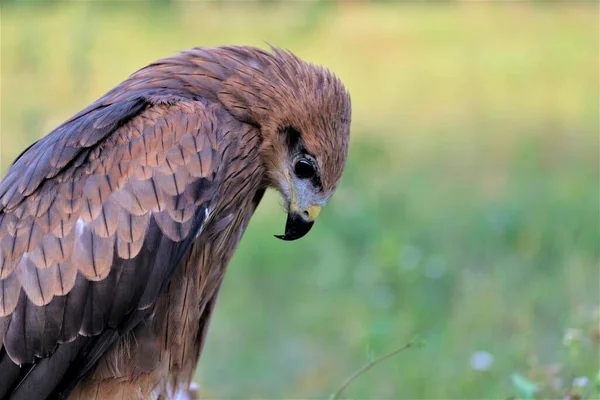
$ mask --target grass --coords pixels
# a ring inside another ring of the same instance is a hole
[[[527,383],[536,384],[538,398],[558,398],[578,390],[593,399],[592,385],[599,368],[599,191],[598,4],[476,3],[464,2],[443,4],[294,2],[269,4],[180,2],[169,5],[55,2],[2,4],[1,14],[1,167],[4,172],[18,152],[146,63],[188,47],[234,43],[265,46],[264,41],[291,49],[302,57],[328,66],[342,78],[353,96],[353,126],[350,156],[341,187],[307,239],[292,244],[276,241],[271,235],[282,231],[285,217],[275,195],[270,193],[252,221],[227,274],[196,378],[207,398],[325,398],[338,389],[344,380],[369,360],[403,345],[417,333],[427,341],[426,347],[405,352],[369,370],[343,392],[351,398],[528,398]],[[494,363],[480,371],[472,359],[478,354],[491,354]],[[576,376],[590,378],[586,389],[571,388]],[[576,329],[575,339],[562,344],[568,328]]]

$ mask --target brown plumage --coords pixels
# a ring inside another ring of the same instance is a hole
[[[294,240],[306,234],[339,182],[347,155],[350,119],[350,99],[341,82],[327,70],[302,61],[290,53],[274,48],[272,53],[249,47],[195,48],[143,68],[23,152],[0,183],[0,398],[20,399],[69,398],[80,399],[137,399],[186,395],[200,355],[210,317],[227,264],[265,190],[271,186],[281,193],[289,215],[283,240]]]

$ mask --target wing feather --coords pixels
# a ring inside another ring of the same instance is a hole
[[[69,293],[72,289],[75,283],[76,278],[77,274],[77,269],[70,259],[66,261],[58,263],[56,265],[56,269],[58,284],[55,288],[55,295],[59,296],[63,296]]]
[[[34,354],[32,345],[28,341],[28,337],[26,329],[27,323],[27,318],[26,309],[28,302],[25,292],[19,290],[19,292],[15,297],[15,303],[16,307],[12,313],[12,317],[7,331],[5,335],[4,344],[4,348],[9,356],[14,362],[16,364],[21,364],[33,360]]]
[[[143,245],[144,241],[143,237],[136,241],[130,242],[125,241],[119,237],[117,239],[117,252],[118,256],[122,259],[132,259],[138,255]]]
[[[4,337],[9,325],[11,317],[9,316],[7,317],[0,317],[0,346],[1,348],[4,340]]]
[[[95,234],[103,238],[112,237],[117,229],[119,220],[120,208],[114,199],[108,199],[102,206],[99,216],[92,222],[92,228]]]
[[[38,201],[32,202],[26,202],[28,216],[29,215],[34,217],[39,218],[46,214],[48,210],[54,201],[55,199],[54,193],[50,192],[51,191],[47,191],[37,196]]]
[[[25,321],[26,326],[25,329],[27,333],[27,344],[32,347],[33,352],[36,357],[43,358],[48,356],[55,350],[58,344],[57,340],[59,336],[62,323],[63,312],[65,297],[56,297],[45,307],[40,307],[36,306],[31,302],[27,302],[26,309],[27,317]]]
[[[117,276],[121,271],[117,266],[111,270],[109,275],[104,279],[90,283],[88,290],[87,301],[84,309],[82,325],[79,334],[86,336],[92,336],[100,334],[104,329],[105,325],[108,320],[117,281]],[[122,265],[116,264],[122,267]]]
[[[77,274],[72,288],[65,296],[65,304],[60,334],[58,340],[59,343],[64,343],[73,341],[77,336],[82,326],[83,314],[84,308],[86,304],[88,289],[91,283],[80,274]]]
[[[117,230],[118,237],[125,242],[131,243],[141,240],[147,230],[150,219],[150,213],[146,213],[142,215],[137,215],[130,213],[126,210],[122,209],[120,215]]]
[[[80,272],[88,279],[94,281],[98,281],[102,280],[108,276],[113,259],[114,237],[108,237],[104,238],[94,234],[89,225],[78,219],[76,231],[76,238],[71,261],[75,264]]]
[[[70,224],[71,229],[68,230],[68,233],[64,234],[65,230],[60,230],[60,235],[55,234],[57,233],[46,234],[42,240],[41,246],[32,252],[32,260],[38,264],[35,260],[42,259],[46,264],[48,259],[61,263],[65,262],[71,257],[74,243],[75,231]]]
[[[187,184],[190,180],[190,175],[186,169],[182,167],[178,167],[174,172],[168,173],[170,172],[164,173],[163,171],[159,171],[155,173],[153,179],[161,190],[168,195],[172,196],[176,196],[182,194]]]
[[[140,100],[124,100],[83,111],[34,145],[17,159],[0,185],[0,359],[4,353],[16,364],[26,364],[33,370],[38,366],[50,365],[45,360],[64,353],[71,362],[87,370],[117,336],[108,330],[117,328],[121,335],[136,325],[166,286],[180,261],[191,246],[203,224],[218,187],[219,169],[216,125],[205,121],[217,118],[216,113],[198,103],[180,103],[152,106]],[[57,351],[68,342],[92,340],[63,351]],[[61,367],[66,380],[80,379],[80,372],[69,374]]]
[[[190,219],[184,222],[178,222],[172,218],[169,212],[166,210],[154,214],[155,219],[162,232],[170,239],[175,242],[179,242],[189,235],[190,231],[192,227],[192,220]]]
[[[34,249],[28,253],[28,257],[30,261],[34,264],[36,268],[41,269],[46,269],[53,265],[53,261],[51,257],[48,250],[48,246],[42,241],[39,246]],[[48,236],[44,236],[44,240],[45,238]]]
[[[19,299],[19,295],[21,291],[21,283],[17,276],[16,272],[13,272],[7,277],[1,280],[0,281],[0,317],[5,317],[11,314],[14,310],[17,305]]]
[[[17,269],[16,274],[29,300],[34,304],[40,306],[46,305],[52,300],[54,293],[54,287],[58,285],[56,269],[55,265],[46,269],[37,268],[35,264],[30,259],[27,254],[22,257]]]
[[[8,277],[15,269],[21,259],[12,259],[7,255],[8,249],[4,250],[4,248],[0,246],[0,279],[4,279]]]

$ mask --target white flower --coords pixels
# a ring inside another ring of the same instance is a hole
[[[579,377],[576,377],[573,381],[572,386],[575,388],[584,388],[588,386],[589,380],[587,377],[583,376]]]
[[[494,361],[493,355],[486,351],[478,351],[473,353],[470,360],[471,367],[476,370],[482,371],[486,371],[490,369]]]
[[[581,341],[582,333],[580,329],[572,328],[568,328],[565,333],[563,337],[563,345],[568,347],[574,344],[578,344]]]

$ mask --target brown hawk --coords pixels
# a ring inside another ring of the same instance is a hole
[[[24,151],[15,161],[0,184],[0,399],[136,399],[185,397],[201,353],[206,331],[225,270],[251,217],[267,188],[279,190],[289,214],[282,240],[295,240],[305,235],[338,184],[347,158],[351,112],[350,97],[342,84],[329,70],[304,62],[286,50],[232,47],[196,48],[156,62],[140,70]]]

